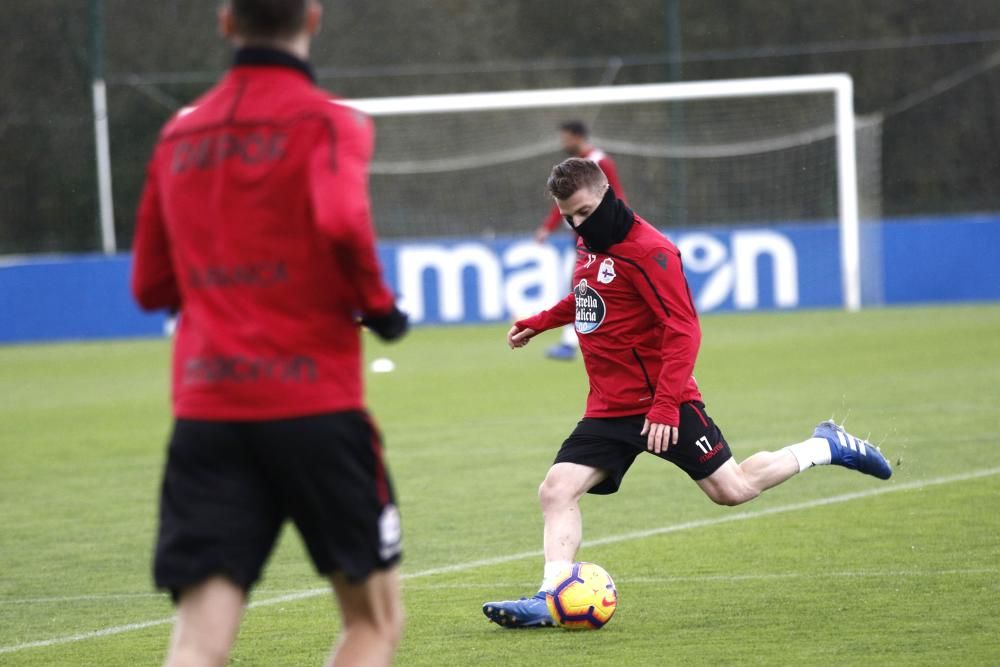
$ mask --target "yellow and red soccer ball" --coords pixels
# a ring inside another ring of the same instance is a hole
[[[553,620],[562,628],[599,630],[611,619],[617,607],[618,597],[614,582],[608,573],[595,563],[579,562],[574,564],[557,578],[557,583],[551,592],[546,592],[546,603]]]

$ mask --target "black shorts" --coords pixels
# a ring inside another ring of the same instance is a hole
[[[565,441],[556,456],[555,463],[570,462],[604,470],[608,476],[588,492],[596,494],[611,494],[617,492],[625,474],[638,455],[647,450],[647,436],[640,436],[645,418],[643,414],[616,418],[584,418]],[[655,455],[673,463],[684,471],[695,481],[708,477],[733,456],[721,431],[705,411],[702,402],[689,402],[681,405],[678,444],[669,446],[666,452]]]
[[[162,487],[159,530],[154,562],[154,576],[157,587],[170,590],[176,598],[180,590],[222,574],[247,591],[257,581],[285,520],[291,518],[300,533],[317,570],[323,575],[341,571],[352,581],[362,581],[375,570],[387,569],[400,561],[401,531],[391,481],[383,462],[380,435],[365,412],[354,411],[261,422],[218,422],[177,419],[170,443]]]

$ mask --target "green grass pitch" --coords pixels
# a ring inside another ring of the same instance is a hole
[[[555,451],[581,413],[585,392],[583,365],[545,361],[541,352],[558,337],[549,333],[518,353],[505,349],[502,326],[425,328],[395,347],[367,343],[368,357],[390,356],[397,372],[368,377],[370,404],[383,429],[404,515],[407,630],[398,665],[998,665],[1000,656],[1000,306],[879,310],[850,315],[838,312],[710,316],[703,319],[704,339],[697,374],[711,412],[739,457],[804,439],[818,421],[833,416],[882,445],[897,469],[889,483],[835,468],[812,470],[740,508],[717,508],[677,469],[652,457],[640,457],[617,496],[584,499],[586,543],[579,557],[601,563],[617,580],[621,602],[615,619],[601,632],[509,631],[487,623],[479,608],[484,600],[531,594],[539,582],[541,523],[534,492]],[[167,380],[168,342],[156,341],[0,347],[0,665],[157,665],[163,658],[172,610],[167,598],[150,590],[149,560],[155,524],[155,501],[169,420]],[[320,665],[339,627],[333,601],[309,566],[296,533],[288,529],[256,591],[231,661],[236,665]]]

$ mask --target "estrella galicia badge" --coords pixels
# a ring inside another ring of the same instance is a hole
[[[597,276],[600,283],[605,284],[610,284],[615,279],[616,275],[614,264],[614,260],[610,258],[606,258],[602,262],[599,267]]]
[[[581,279],[574,289],[575,303],[575,327],[577,332],[581,334],[589,334],[597,330],[604,321],[606,314],[605,302],[599,293],[589,285],[587,279]]]

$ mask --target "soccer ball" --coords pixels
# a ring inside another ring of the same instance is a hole
[[[559,576],[553,592],[546,592],[546,601],[549,612],[557,624],[563,628],[596,630],[602,628],[612,617],[617,607],[618,597],[614,582],[608,573],[601,567],[593,563],[577,562]]]

